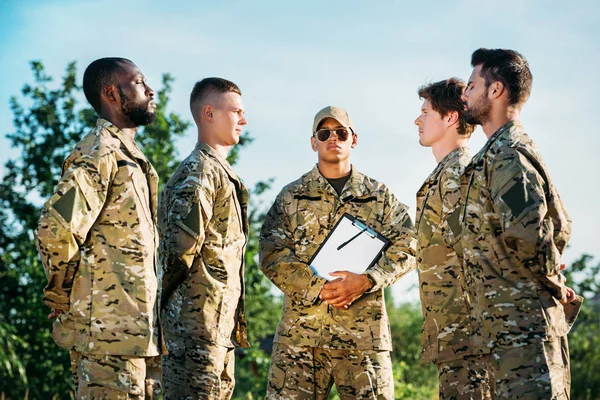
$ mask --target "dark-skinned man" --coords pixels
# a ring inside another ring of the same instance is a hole
[[[83,87],[87,99],[99,116],[96,127],[79,142],[64,162],[61,177],[54,193],[43,208],[36,236],[38,247],[48,279],[43,301],[53,310],[49,318],[58,317],[53,325],[53,337],[58,345],[71,351],[71,362],[78,399],[136,399],[151,398],[159,389],[160,367],[159,357],[163,349],[157,314],[157,297],[156,250],[158,239],[156,228],[156,212],[158,177],[154,169],[134,141],[137,129],[155,120],[154,92],[147,84],[144,76],[135,64],[124,58],[104,58],[92,62],[84,72]]]
[[[407,207],[398,201],[386,186],[358,172],[350,163],[350,152],[358,145],[358,136],[346,111],[330,105],[318,112],[314,120],[311,141],[312,150],[318,154],[318,163],[311,171],[282,189],[265,219],[260,236],[260,262],[262,271],[285,295],[282,317],[275,336],[267,394],[267,399],[326,399],[334,381],[341,399],[394,399],[390,352],[392,348],[390,330],[384,302],[383,289],[391,285],[415,266],[414,258],[415,240]],[[360,275],[345,270],[343,265],[327,279],[316,274],[307,263],[344,212],[354,216],[389,239],[391,244],[376,263]]]

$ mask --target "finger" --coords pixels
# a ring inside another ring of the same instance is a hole
[[[343,279],[347,277],[348,273],[347,271],[335,271],[329,274],[330,276],[334,276],[341,277]]]

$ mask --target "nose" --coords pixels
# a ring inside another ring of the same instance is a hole
[[[246,115],[242,115],[240,121],[239,119],[239,124],[241,125],[245,125],[247,124],[247,120],[245,116]]]
[[[461,96],[461,100],[464,102],[466,102],[468,98],[466,89]]]
[[[415,125],[419,126],[420,120],[420,116],[416,118],[414,122]]]
[[[145,94],[149,97],[154,97],[155,95],[155,94],[154,90],[145,83],[144,82],[145,90]]]

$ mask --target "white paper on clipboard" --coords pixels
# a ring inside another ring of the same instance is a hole
[[[345,213],[313,256],[309,264],[316,274],[328,280],[337,278],[329,275],[332,271],[348,271],[360,274],[376,262],[381,254],[389,246],[389,241],[383,236],[349,214]]]

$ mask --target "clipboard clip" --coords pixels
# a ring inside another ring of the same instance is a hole
[[[377,233],[375,231],[365,224],[358,220],[355,220],[351,223],[355,226],[362,230],[373,239],[377,237]]]
[[[351,238],[348,240],[339,245],[337,248],[338,251],[350,243],[363,233],[365,233],[373,239],[377,237],[377,234],[370,228],[365,224],[357,220],[353,220],[352,224],[360,229],[360,231]]]

